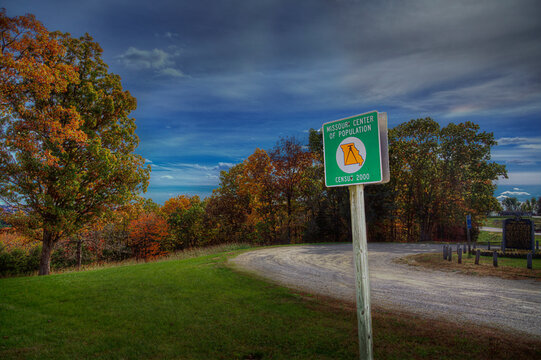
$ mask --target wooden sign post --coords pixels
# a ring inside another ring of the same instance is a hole
[[[371,316],[366,222],[364,202],[364,185],[388,182],[390,178],[388,157],[387,118],[386,113],[380,113],[374,111],[323,124],[325,182],[327,187],[338,186],[348,186],[350,194],[353,252],[354,256],[358,321],[359,346],[361,359],[373,359],[372,333]]]
[[[368,257],[364,199],[364,185],[354,185],[349,187],[350,195],[351,216],[353,249],[355,270],[357,311],[358,319],[358,330],[360,354],[360,359],[373,359],[372,340],[371,310],[370,303],[370,288],[368,264]]]

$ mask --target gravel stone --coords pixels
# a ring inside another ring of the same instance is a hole
[[[541,282],[533,280],[510,280],[493,277],[480,277],[441,271],[437,271],[395,263],[392,259],[412,254],[442,252],[442,245],[425,244],[368,243],[369,272],[372,304],[388,309],[394,309],[420,315],[426,318],[445,319],[452,322],[471,323],[491,326],[510,331],[520,331],[541,339]],[[355,302],[355,287],[352,244],[325,244],[267,248],[246,252],[230,260],[235,266],[254,273],[288,287],[351,302]]]

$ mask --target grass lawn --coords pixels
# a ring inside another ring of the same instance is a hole
[[[491,227],[495,227],[502,228],[504,220],[510,218],[515,218],[512,216],[500,216],[490,217],[491,216],[487,217],[484,223],[483,222],[483,226]],[[541,228],[541,218],[537,217],[524,217],[525,219],[529,219],[533,220],[536,228]]]
[[[482,244],[486,244],[490,241],[491,245],[495,245],[500,246],[502,241],[502,233],[484,231],[480,231],[477,241],[478,243]]]
[[[291,291],[234,271],[225,264],[228,257],[237,252],[225,252],[195,258],[108,268],[90,271],[59,274],[43,277],[0,278],[0,359],[332,359],[358,359],[355,306]],[[387,311],[375,306],[373,313],[375,359],[529,359],[541,357],[541,340],[529,339],[491,329],[459,326],[445,321],[427,320],[414,316]]]
[[[492,256],[481,256],[479,265],[474,264],[475,256],[468,257],[467,255],[463,255],[462,260],[462,264],[458,264],[458,256],[454,251],[452,262],[444,260],[441,253],[423,254],[419,254],[407,256],[398,260],[400,262],[415,266],[421,266],[436,270],[455,271],[471,275],[488,276],[496,276],[509,279],[525,279],[532,278],[541,281],[541,259],[533,259],[532,264],[532,269],[527,269],[526,264],[526,259],[508,258],[502,257],[498,258],[498,267],[493,267],[493,260]]]
[[[480,231],[479,236],[477,240],[478,243],[482,244],[486,244],[490,241],[491,245],[495,245],[500,246],[503,238],[503,234],[498,232],[497,232]],[[535,240],[540,242],[541,244],[541,235],[535,235]]]

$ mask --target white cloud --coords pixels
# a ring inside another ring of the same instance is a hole
[[[165,187],[169,187],[172,185],[183,187],[204,186],[210,186],[217,187],[219,183],[219,175],[221,170],[226,170],[233,166],[233,163],[221,162],[215,165],[205,165],[194,163],[165,163],[158,166],[153,165],[153,170],[151,174],[150,185],[155,189],[159,189]]]
[[[527,192],[521,191],[505,191],[501,193],[500,196],[530,196],[531,194]]]
[[[234,163],[220,162],[218,164],[218,167],[222,170],[228,169],[236,165]]]
[[[145,50],[138,49],[134,47],[130,47],[125,52],[117,57],[121,64],[133,70],[154,70],[159,74],[164,76],[177,77],[185,76],[182,72],[174,67],[175,65],[174,57],[178,56],[178,52],[173,54],[161,49]]]
[[[522,144],[524,145],[520,145],[519,147],[524,149],[528,149],[541,150],[541,144]]]
[[[183,77],[184,75],[182,72],[176,69],[172,68],[166,68],[159,71],[159,72],[161,75],[173,77]]]
[[[519,144],[523,143],[528,142],[528,138],[522,137],[503,137],[501,138],[496,140],[498,144],[498,145],[502,145]]]
[[[130,47],[126,52],[118,57],[121,63],[128,67],[136,69],[160,69],[164,68],[173,64],[171,59],[171,55],[164,51],[156,48],[150,51],[146,50],[141,50],[134,47]]]

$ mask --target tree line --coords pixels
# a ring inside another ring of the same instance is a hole
[[[326,188],[324,181],[322,137],[320,131],[310,129],[307,145],[295,138],[282,138],[269,150],[257,149],[242,162],[220,173],[219,184],[210,197],[202,200],[197,196],[180,195],[169,199],[161,206],[148,199],[141,198],[114,208],[97,221],[60,240],[52,262],[59,266],[75,266],[81,261],[86,263],[122,260],[132,258],[146,260],[183,249],[224,243],[243,242],[255,245],[286,244],[312,242],[346,242],[351,240],[349,193],[347,187]],[[495,187],[492,181],[505,174],[505,167],[490,161],[490,150],[495,142],[492,134],[480,130],[479,126],[470,122],[441,126],[430,118],[412,120],[389,130],[389,151],[391,182],[380,185],[367,185],[365,191],[369,241],[415,242],[436,240],[465,241],[465,216],[471,214],[475,235],[479,225],[490,211],[500,210],[500,204],[493,195]],[[31,237],[27,227],[28,216],[20,211],[9,216],[9,222]]]
[[[476,229],[488,212],[499,209],[500,205],[494,195],[495,186],[493,181],[506,174],[505,166],[490,161],[490,148],[496,144],[493,134],[480,130],[479,126],[471,122],[441,126],[431,118],[412,120],[389,130],[389,152],[391,180],[388,184],[366,186],[366,203],[369,241],[429,241],[433,240],[462,241],[465,237],[465,215],[471,216]],[[221,174],[219,187],[208,200],[209,211],[223,239],[245,238],[248,234],[253,241],[265,244],[322,241],[350,241],[349,193],[346,187],[328,188],[324,185],[323,150],[321,132],[311,129],[307,147],[294,138],[281,139],[270,152],[258,149],[242,163]]]
[[[507,197],[502,200],[503,212],[502,210],[501,214],[520,214],[541,215],[541,196],[537,200],[533,197],[522,202],[521,202],[515,197]]]

